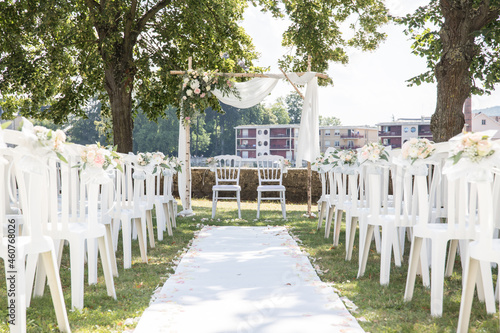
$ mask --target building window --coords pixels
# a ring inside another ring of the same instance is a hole
[[[268,142],[266,141],[264,141],[264,146],[268,146]]]
[[[268,135],[268,130],[264,130],[264,135]]]
[[[242,136],[244,137],[248,137],[249,133],[248,135],[248,129],[244,129],[243,131],[242,129]]]
[[[405,127],[404,130],[405,133],[408,133],[409,132],[409,128],[407,127]]]
[[[484,118],[482,121],[481,119],[481,124],[484,125],[486,125],[486,121]]]
[[[416,131],[416,127],[412,127],[411,130],[412,133],[415,133]]]
[[[290,147],[290,140],[286,140],[286,147]]]
[[[259,151],[258,156],[262,156],[262,153],[260,152]]]
[[[330,136],[330,130],[324,130],[324,135],[326,136]]]
[[[383,145],[387,146],[390,145],[390,139],[383,139]]]
[[[340,145],[340,141],[334,141],[334,145],[335,147],[339,147]]]
[[[258,130],[258,134],[261,135],[262,135],[262,130]]]
[[[334,135],[336,136],[340,136],[340,131],[339,130],[335,130]]]
[[[258,144],[258,146],[262,146],[262,141],[259,141]]]
[[[326,147],[330,147],[331,142],[327,140],[327,141],[324,142],[324,146]]]
[[[348,148],[353,148],[354,146],[354,141],[350,140],[348,140],[348,146],[347,144]]]
[[[242,158],[248,158],[248,151],[242,151]]]

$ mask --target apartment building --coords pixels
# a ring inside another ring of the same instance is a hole
[[[319,128],[320,144],[320,148],[321,152],[325,152],[329,147],[333,147],[337,149],[357,149],[369,142],[374,142],[378,141],[378,132],[376,127],[364,126],[323,126]]]
[[[401,148],[402,144],[412,138],[426,138],[432,141],[432,134],[430,128],[430,117],[423,117],[419,118],[401,118],[391,122],[378,123],[377,125],[379,129],[378,136],[383,145],[392,146],[392,148]]]
[[[474,132],[480,132],[490,130],[495,130],[497,131],[493,138],[496,139],[500,139],[500,107],[495,107],[486,109],[479,110],[475,110],[472,115],[471,128],[470,130]]]
[[[235,139],[236,155],[240,156],[244,159],[252,159],[262,155],[278,155],[290,160],[295,160],[296,156],[299,124],[288,124],[286,125],[243,125],[235,127],[236,134]]]

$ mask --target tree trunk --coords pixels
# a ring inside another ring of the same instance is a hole
[[[105,70],[105,79],[106,87],[109,97],[112,116],[113,130],[113,137],[114,145],[117,145],[117,150],[122,153],[133,152],[133,130],[132,107],[132,95],[134,75],[134,66],[126,66],[127,61],[117,61]]]
[[[465,121],[463,111],[464,102],[471,95],[471,86],[470,69],[476,50],[472,33],[473,29],[471,25],[473,13],[470,3],[465,3],[462,8],[456,2],[451,6],[447,1],[441,1],[441,7],[445,20],[440,32],[442,47],[442,56],[436,67],[435,72],[437,83],[437,100],[436,109],[431,119],[431,130],[435,142],[443,142],[460,133],[463,129]]]

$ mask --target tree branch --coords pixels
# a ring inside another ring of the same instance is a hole
[[[141,33],[145,26],[147,22],[157,14],[160,10],[164,8],[172,2],[172,0],[162,0],[145,13],[137,22],[134,33],[137,36]]]
[[[130,38],[133,24],[136,13],[137,7],[137,0],[132,0],[131,4],[130,9],[125,18],[124,37],[124,49],[127,50],[129,49],[131,42],[135,44],[136,37],[135,35],[132,41],[131,39],[133,38]]]
[[[494,20],[498,18],[500,11],[498,8],[491,10],[490,6],[491,6],[490,0],[484,0],[479,7],[477,11],[477,16],[472,20],[471,27],[474,32],[483,28]]]

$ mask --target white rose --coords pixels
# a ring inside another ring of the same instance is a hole
[[[186,91],[186,95],[188,96],[192,96],[193,92],[191,89],[189,89]]]
[[[191,80],[190,87],[194,90],[195,90],[199,88],[199,84],[200,85],[198,80],[193,80],[192,82]]]

